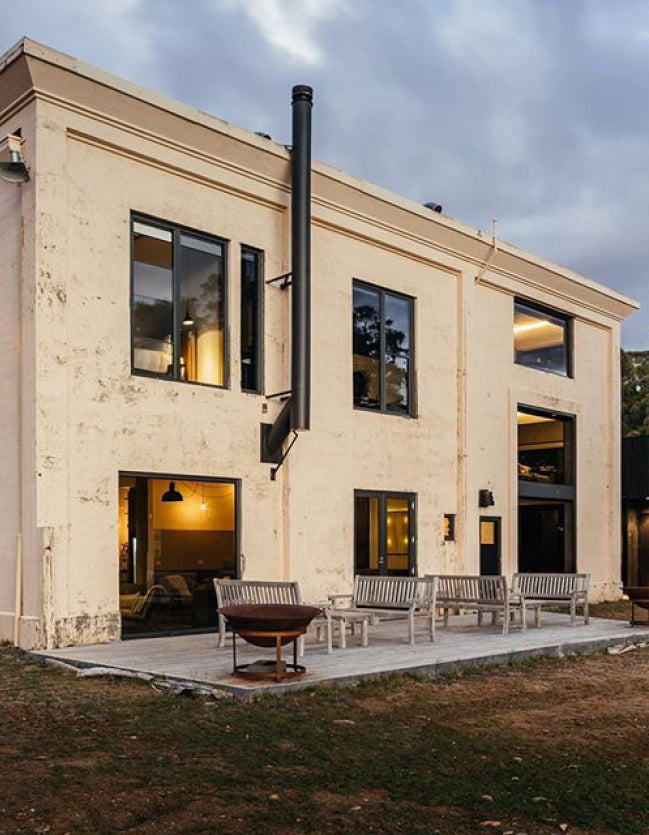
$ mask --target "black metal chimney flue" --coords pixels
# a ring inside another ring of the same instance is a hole
[[[291,243],[292,271],[292,340],[291,363],[291,429],[310,429],[311,362],[311,114],[313,102],[313,89],[306,85],[295,85],[292,91],[292,239]]]

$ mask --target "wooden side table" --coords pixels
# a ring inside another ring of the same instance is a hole
[[[339,632],[339,647],[343,649],[346,648],[346,627],[348,622],[352,624],[361,623],[361,645],[364,647],[368,646],[368,625],[376,613],[362,611],[357,609],[346,609],[326,608],[325,615],[327,626],[327,651],[330,655],[333,651],[333,631],[334,621],[338,622]]]

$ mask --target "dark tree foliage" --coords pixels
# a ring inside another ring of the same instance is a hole
[[[649,434],[649,351],[639,351],[627,352],[621,350],[621,406],[622,436],[631,437]]]

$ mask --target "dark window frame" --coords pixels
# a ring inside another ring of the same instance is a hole
[[[516,337],[512,329],[513,359],[516,366],[551,374],[568,379],[574,379],[574,316],[522,297],[514,296],[513,315],[514,323],[517,305],[526,308],[529,312],[543,316],[549,316],[561,320],[565,325],[566,372],[559,371],[539,366],[527,365],[516,360]]]
[[[564,467],[567,471],[569,466],[571,472],[571,480],[564,483],[548,483],[529,481],[517,477],[519,498],[555,499],[574,502],[576,499],[577,465],[577,415],[555,410],[518,403],[516,412],[521,412],[542,417],[549,417],[561,420],[570,426],[571,437],[569,442],[570,450],[570,459],[569,464],[564,456]],[[518,443],[517,445],[516,465],[518,469]]]
[[[356,405],[352,388],[353,409],[363,412],[388,415],[408,419],[417,419],[417,413],[415,351],[416,338],[415,309],[416,298],[408,294],[379,285],[373,284],[361,279],[353,278],[352,283],[352,384],[353,382],[353,349],[354,327],[354,291],[355,287],[379,294],[380,341],[379,348],[380,355],[379,372],[379,408]],[[386,342],[385,333],[385,299],[386,295],[405,300],[410,304],[410,346],[408,384],[408,392],[409,396],[407,412],[400,412],[386,408],[385,355]]]
[[[229,297],[229,240],[186,226],[132,211],[130,215],[130,342],[130,357],[131,375],[164,381],[222,390],[230,389],[230,360]],[[180,237],[183,233],[222,246],[223,282],[223,349],[224,379],[221,385],[197,381],[183,380],[180,375],[180,334],[179,319],[181,282],[176,274],[176,266],[179,262],[180,246]],[[133,303],[135,286],[134,235],[134,226],[136,221],[172,233],[172,301],[173,375],[169,376],[137,368],[134,363],[134,319],[135,307]]]
[[[354,536],[353,557],[354,573],[356,573],[356,528],[355,507],[357,498],[377,498],[379,502],[379,541],[378,570],[376,576],[417,576],[418,568],[417,558],[418,524],[418,513],[417,494],[409,491],[394,491],[355,489],[353,494],[354,504]],[[413,531],[409,532],[410,540],[408,544],[408,572],[404,575],[390,575],[387,570],[387,499],[407,499],[409,506],[409,520],[412,524]]]
[[[243,259],[244,252],[254,253],[258,258],[259,269],[257,278],[258,290],[257,333],[257,342],[256,346],[258,371],[257,376],[257,387],[253,389],[244,388],[243,381],[243,372],[241,368],[240,373],[241,391],[250,394],[263,395],[265,390],[264,357],[264,326],[265,304],[265,252],[259,248],[246,244],[240,244],[240,274],[239,278],[240,290],[239,330],[240,338],[239,352],[240,356],[240,362],[242,362],[242,340],[241,340],[243,324],[242,308],[243,304],[241,263]]]
[[[217,477],[198,475],[176,474],[165,472],[118,470],[117,475],[117,484],[119,488],[120,478],[141,478],[151,480],[157,480],[181,482],[188,481],[209,483],[232,484],[234,488],[234,497],[235,535],[234,539],[235,551],[235,569],[236,579],[241,579],[243,570],[242,539],[242,478]],[[169,635],[196,634],[214,632],[214,626],[187,630],[178,630],[146,632],[130,635],[122,633],[122,640],[130,640],[138,638],[157,638]]]

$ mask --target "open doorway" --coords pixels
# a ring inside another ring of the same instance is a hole
[[[182,632],[213,627],[217,623],[213,578],[238,577],[238,484],[232,481],[159,478],[137,475],[119,475],[119,556],[120,604],[123,636]]]
[[[528,500],[521,500],[519,506],[518,545],[518,571],[523,572],[538,572],[561,573],[574,571],[573,548],[573,535],[572,502],[539,502]]]

